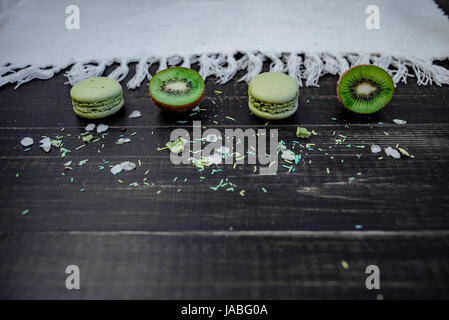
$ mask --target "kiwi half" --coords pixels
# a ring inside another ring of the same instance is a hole
[[[384,107],[392,98],[394,91],[394,84],[390,75],[383,69],[379,67],[371,65],[359,65],[347,70],[340,78],[337,85],[337,90],[338,98],[345,108],[353,112],[361,114],[370,114],[378,111]]]
[[[151,98],[157,106],[163,110],[171,112],[185,112],[190,110],[201,102],[205,88],[204,82],[199,73],[191,69],[180,67],[174,67],[160,71],[151,78],[149,85],[149,92]]]

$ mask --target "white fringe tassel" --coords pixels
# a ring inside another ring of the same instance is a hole
[[[204,79],[210,76],[217,76],[217,82],[223,84],[229,81],[240,71],[247,71],[238,81],[244,81],[248,82],[262,71],[264,62],[270,60],[269,71],[288,73],[298,82],[299,86],[318,86],[319,78],[326,74],[341,75],[351,67],[362,64],[373,64],[386,70],[392,77],[395,84],[402,82],[406,83],[408,77],[416,77],[418,85],[430,85],[435,84],[439,86],[449,83],[449,70],[428,61],[412,58],[373,54],[353,54],[337,55],[329,53],[312,53],[296,52],[288,53],[251,51],[240,53],[240,58],[236,59],[237,51],[226,54],[209,54],[163,57],[165,56],[153,56],[130,59],[95,61],[83,63],[77,62],[64,74],[68,79],[67,83],[73,85],[81,80],[102,75],[107,67],[116,61],[120,65],[107,76],[122,81],[129,74],[129,63],[137,62],[134,75],[127,83],[128,89],[134,89],[140,86],[145,79],[151,79],[150,68],[152,64],[159,64],[158,72],[176,64],[189,68],[192,64],[199,63],[199,72]],[[33,65],[21,66],[7,64],[0,67],[0,86],[10,83],[16,83],[16,87],[33,79],[49,79],[66,66],[41,67]]]

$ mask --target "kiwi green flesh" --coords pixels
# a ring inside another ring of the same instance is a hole
[[[390,75],[384,70],[376,66],[368,65],[361,65],[348,70],[341,78],[338,85],[338,96],[343,105],[348,109],[354,112],[364,114],[368,114],[376,112],[382,108],[391,100],[394,90],[394,84]]]
[[[158,73],[151,79],[149,87],[150,95],[155,102],[166,106],[173,106],[173,107],[189,105],[193,103],[203,96],[204,88],[204,83],[202,78],[195,70],[179,67],[169,68]]]

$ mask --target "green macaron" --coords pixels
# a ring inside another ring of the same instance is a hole
[[[105,77],[97,77],[80,81],[73,86],[70,92],[74,112],[81,117],[91,119],[103,118],[112,115],[122,108],[124,104],[123,95],[123,90],[119,82],[111,78]]]
[[[289,117],[290,116],[295,113],[298,107],[298,101],[299,91],[297,82],[292,77],[280,72],[266,72],[258,75],[250,81],[248,89],[249,100],[248,102],[250,111],[260,117],[269,120],[277,120]]]

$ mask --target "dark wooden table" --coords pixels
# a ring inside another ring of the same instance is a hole
[[[337,76],[325,76],[320,81],[320,88],[300,88],[300,108],[294,116],[284,121],[267,123],[250,114],[247,107],[247,85],[234,80],[225,85],[215,84],[216,78],[209,78],[201,112],[180,119],[161,114],[148,97],[147,81],[137,90],[124,90],[126,108],[103,122],[110,126],[107,136],[78,150],[74,148],[83,144],[78,138],[87,123],[72,112],[68,86],[61,73],[50,81],[35,80],[16,89],[11,85],[0,88],[0,178],[0,298],[26,298],[87,299],[91,298],[210,299],[245,299],[364,298],[368,299],[421,298],[449,298],[449,87],[418,87],[413,79],[397,87],[393,100],[385,109],[372,116],[355,116],[342,109],[335,95]],[[201,120],[203,127],[221,129],[230,128],[277,128],[281,139],[291,147],[298,124],[318,132],[306,142],[315,144],[312,152],[296,146],[303,157],[293,173],[281,166],[276,176],[263,176],[250,165],[220,165],[201,172],[191,165],[172,165],[167,150],[156,151],[168,141],[172,130],[180,127],[190,130],[193,120]],[[370,152],[369,146],[374,143],[384,147],[399,144],[416,157],[395,159]],[[64,147],[73,151],[63,158],[57,148],[46,154],[38,146],[40,136],[63,136]],[[78,265],[81,273],[81,290],[65,289],[66,265]],[[380,267],[380,290],[367,290],[365,269],[369,264]],[[125,161],[142,162],[135,171],[111,175],[108,165]],[[234,193],[221,188],[216,191],[209,189],[226,178],[236,185]],[[25,135],[34,138],[35,144],[26,152],[19,142]],[[114,144],[121,134],[132,139],[131,144]],[[127,119],[133,109],[144,113],[141,119]],[[347,137],[343,144],[334,143],[339,134]],[[73,160],[73,170],[64,170],[64,163]],[[393,124],[393,119],[405,119],[406,125]],[[87,163],[79,167],[78,162],[86,159]],[[128,186],[137,180],[139,186]]]

